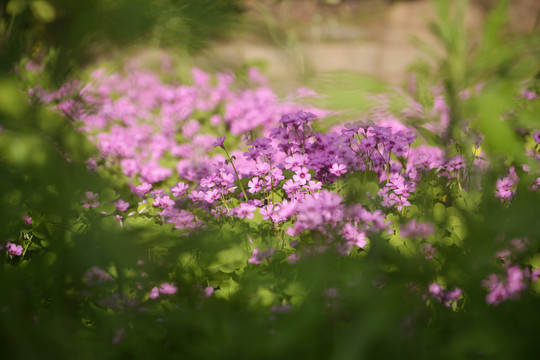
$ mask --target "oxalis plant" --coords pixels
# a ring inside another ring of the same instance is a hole
[[[165,65],[162,73],[134,67],[118,72],[96,67],[85,80],[68,81],[55,92],[31,82],[39,68],[27,67],[18,70],[26,91],[10,81],[2,81],[0,151],[2,175],[2,256],[1,331],[8,344],[1,349],[6,358],[66,357],[97,358],[264,358],[291,357],[333,359],[384,358],[531,358],[536,352],[535,317],[538,313],[539,233],[539,145],[538,36],[514,38],[501,32],[506,7],[502,3],[486,21],[482,37],[473,47],[458,20],[463,18],[462,8],[436,1],[440,21],[435,27],[443,44],[438,69],[420,68],[406,91],[390,92],[370,110],[324,131],[321,120],[331,118],[335,113],[307,103],[313,92],[303,89],[284,100],[278,98],[257,70],[211,74],[194,67],[190,81],[179,83]],[[49,356],[42,347],[52,348]]]

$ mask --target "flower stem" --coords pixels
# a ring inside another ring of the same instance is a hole
[[[248,198],[244,188],[241,182],[239,175],[232,159],[227,150],[224,146],[222,146],[232,166],[239,183],[241,189],[245,199],[247,203],[248,199]]]
[[[22,262],[27,251],[32,242],[33,235],[32,234],[29,238],[27,243],[21,256],[21,257],[20,261]]]

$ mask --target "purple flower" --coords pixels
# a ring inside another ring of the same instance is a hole
[[[486,298],[486,303],[496,305],[508,299],[512,300],[516,300],[520,298],[522,292],[526,290],[531,282],[536,281],[540,272],[537,268],[532,273],[529,268],[522,269],[518,266],[507,263],[506,275],[504,278],[494,274],[490,274],[487,279],[483,281],[482,285],[487,288],[489,292]]]
[[[100,205],[99,201],[98,203],[99,195],[96,193],[95,193],[88,191],[89,192],[85,192],[85,199],[83,200],[83,204],[82,206],[86,208],[92,208],[96,207]]]
[[[23,247],[20,245],[15,244],[10,242],[8,242],[6,246],[7,252],[12,255],[19,256],[21,256],[23,251]]]
[[[538,177],[537,176],[536,181],[532,186],[532,190],[538,190],[536,189],[540,188],[540,177]]]
[[[522,93],[522,97],[527,100],[532,100],[536,98],[537,96],[537,94],[535,92],[524,89]]]
[[[486,297],[486,303],[489,304],[497,305],[503,301],[507,299],[508,295],[507,291],[502,283],[497,283],[491,289],[489,293]]]
[[[283,305],[279,305],[273,306],[270,310],[270,312],[277,314],[281,314],[289,312],[292,308],[289,304],[281,304]]]
[[[112,204],[117,208],[117,210],[122,212],[127,210],[128,209],[130,204],[127,202],[121,199],[120,199]]]
[[[141,196],[147,193],[152,189],[152,185],[150,183],[144,182],[144,183],[138,186],[136,186],[135,191],[137,194]]]
[[[452,303],[458,301],[463,293],[462,289],[457,287],[453,289],[455,290],[450,291],[448,290],[444,290],[440,285],[436,283],[429,284],[429,291],[432,297],[436,299],[438,302],[442,302],[446,307],[450,307]]]
[[[214,189],[215,190],[210,190],[205,193],[205,201],[211,204],[217,201],[221,196],[221,195],[219,191]]]
[[[251,194],[258,192],[262,190],[261,184],[262,186],[263,184],[263,182],[259,181],[259,177],[255,177],[247,183],[249,188],[248,192],[253,193]]]
[[[258,248],[256,248],[252,251],[252,255],[248,261],[248,262],[253,264],[260,265],[262,262],[262,260],[270,258],[275,252],[275,251],[276,250],[271,248],[261,252],[260,253]]]
[[[155,298],[159,297],[160,293],[158,287],[153,287],[149,295],[150,298],[153,299],[157,299]]]
[[[200,128],[200,123],[196,120],[191,120],[184,124],[184,125],[181,130],[182,130],[182,135],[186,138],[193,138]]]
[[[209,286],[204,289],[204,295],[205,297],[209,297],[213,294],[215,289],[213,288],[215,287]]]
[[[293,264],[297,262],[299,259],[298,255],[296,253],[289,255],[287,258],[287,260],[289,264]]]
[[[412,238],[425,238],[433,234],[435,230],[434,226],[430,223],[418,223],[414,218],[404,226],[400,227],[400,232],[402,236]]]
[[[286,158],[285,161],[284,167],[293,171],[296,171],[306,164],[308,157],[305,155],[296,153]]]
[[[113,279],[110,275],[100,268],[96,266],[92,266],[83,276],[83,278],[86,279],[86,285],[91,286],[96,285],[102,283],[106,281],[112,281]]]
[[[211,145],[214,147],[219,147],[224,148],[224,142],[226,138],[225,136],[219,138]]]
[[[537,131],[533,133],[533,137],[536,143],[539,144],[540,144],[540,131]]]
[[[446,307],[450,307],[452,301],[453,302],[458,301],[461,296],[463,293],[462,289],[456,287],[454,290],[445,292],[444,300],[444,304]]]
[[[263,262],[262,261],[258,256],[258,252],[259,252],[258,248],[256,248],[252,250],[252,255],[248,261],[248,263],[251,263],[259,265]]]
[[[347,241],[347,246],[356,246],[360,248],[364,248],[367,244],[366,237],[365,233],[363,231],[359,231],[357,226],[350,223],[346,223],[343,228],[341,233]]]
[[[23,218],[23,222],[28,226],[32,225],[32,221],[33,222],[31,217],[26,215],[24,215]]]
[[[523,272],[521,270],[518,266],[512,266],[507,269],[506,288],[509,294],[518,294],[522,291],[526,289],[526,285]]]
[[[176,293],[178,289],[177,288],[174,284],[170,283],[164,283],[160,285],[159,292],[162,294],[168,294],[168,295]]]
[[[442,295],[443,291],[440,285],[436,283],[433,283],[429,285],[429,291],[433,297],[438,298]]]
[[[162,207],[160,208],[166,209],[174,207],[175,203],[175,201],[169,198],[171,197],[167,196],[162,196],[164,197],[157,196],[153,203],[153,206],[158,207]]]
[[[465,162],[462,156],[458,155],[456,155],[456,156],[450,159],[444,167],[449,172],[456,171],[466,166]]]
[[[435,247],[431,244],[428,243],[428,244],[423,245],[420,249],[421,251],[424,255],[426,259],[431,259],[433,258],[436,251]]]
[[[302,167],[297,170],[295,175],[293,175],[293,180],[298,183],[302,185],[305,185],[310,179],[311,181],[311,176],[309,173],[309,169],[305,167]]]
[[[112,339],[112,343],[114,344],[118,344],[123,338],[125,334],[125,330],[124,328],[120,328],[122,329],[118,329],[115,333],[115,337]]]
[[[334,163],[329,171],[331,173],[339,177],[347,172],[347,167],[343,164],[339,164]]]
[[[514,195],[515,191],[512,190],[512,187],[516,184],[509,178],[511,177],[505,177],[502,179],[497,180],[496,185],[496,189],[495,196],[496,196],[502,199],[509,199]]]
[[[256,206],[246,203],[241,203],[239,207],[235,209],[236,215],[239,218],[243,218],[252,219],[254,216],[253,212],[256,210]]]

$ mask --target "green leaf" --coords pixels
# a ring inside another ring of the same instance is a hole
[[[365,189],[367,195],[371,197],[373,197],[377,196],[379,190],[379,186],[377,183],[373,182],[370,182],[366,184]]]
[[[56,17],[56,12],[53,6],[46,1],[42,0],[36,0],[32,2],[31,1],[30,6],[35,18],[43,22],[49,22],[53,21]]]
[[[111,214],[115,212],[116,211],[116,207],[112,204],[104,204],[99,207],[99,209],[102,211],[108,214]]]
[[[403,245],[404,243],[404,241],[402,237],[398,235],[394,235],[390,237],[389,243],[391,246],[398,247]]]
[[[446,217],[446,207],[441,203],[436,203],[433,207],[433,218],[435,222],[439,223],[444,221]]]
[[[236,270],[244,268],[246,265],[246,251],[237,246],[231,248],[220,251],[217,255],[217,261],[210,266],[210,268],[226,273],[230,273]]]
[[[103,203],[111,202],[117,199],[117,195],[118,196],[114,189],[106,188],[100,192],[100,201]]]
[[[461,198],[456,198],[456,204],[460,209],[471,211],[475,209],[480,205],[482,197],[482,191],[474,191],[468,192],[464,190],[460,191]]]
[[[12,0],[7,3],[6,8],[6,12],[11,15],[14,16],[18,15],[24,11],[26,7],[26,2],[21,0]]]
[[[527,263],[533,266],[534,268],[539,269],[540,269],[540,252],[539,254],[535,254],[530,260],[525,263]]]
[[[21,117],[26,107],[25,101],[17,87],[16,83],[8,80],[4,80],[0,82],[0,112],[5,113],[13,117]]]
[[[266,307],[272,304],[276,298],[276,296],[273,292],[266,288],[259,288],[257,291],[256,296],[252,299],[251,304],[252,306],[258,304]]]
[[[307,293],[305,288],[302,284],[302,283],[295,281],[297,282],[291,282],[286,288],[284,292],[286,294],[292,296],[297,296],[304,297]]]
[[[503,120],[504,114],[516,105],[512,101],[514,93],[509,85],[501,83],[502,84],[496,84],[486,89],[484,93],[477,103],[479,118],[479,126],[480,130],[485,137],[486,148],[493,154],[501,153],[513,159],[521,161],[525,163],[527,158],[524,155],[524,147],[507,121]]]
[[[217,298],[228,299],[235,293],[239,290],[239,284],[236,282],[231,278],[230,278],[225,281],[219,284],[219,290],[218,290],[214,293]]]
[[[419,212],[419,207],[413,204],[414,205],[412,205],[406,208],[406,218],[410,219]]]
[[[133,217],[128,217],[124,222],[124,227],[127,229],[131,229],[145,227],[151,224],[154,224],[152,220],[145,217],[135,217],[131,216]]]

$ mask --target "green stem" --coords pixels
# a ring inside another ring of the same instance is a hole
[[[23,260],[28,249],[32,242],[33,235],[32,234],[28,240],[28,243],[27,243],[21,256],[21,260],[20,260],[22,263],[22,259]]]
[[[246,202],[248,201],[248,198],[244,188],[242,184],[238,173],[233,161],[224,145],[222,148],[223,148],[232,166],[236,176],[238,180],[238,182],[245,198]]]

